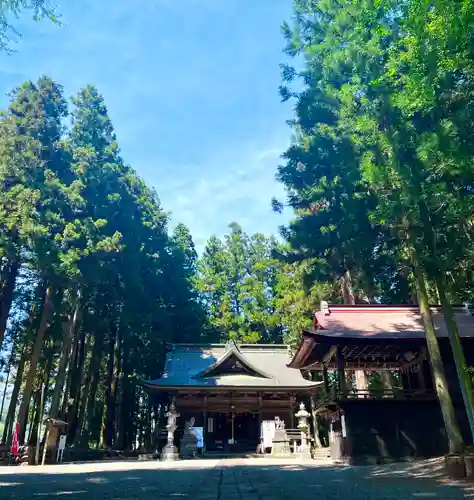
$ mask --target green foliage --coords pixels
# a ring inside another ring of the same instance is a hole
[[[275,299],[273,295],[278,263],[272,255],[277,246],[276,240],[257,234],[248,236],[236,222],[229,225],[230,232],[225,236],[223,241],[215,237],[211,237],[198,264],[198,281],[197,285],[207,312],[210,323],[216,339],[223,340],[229,338],[248,343],[281,341],[282,332],[274,314],[275,308]]]
[[[100,423],[105,419],[112,435],[119,433],[117,407],[123,408],[120,418],[133,423],[138,402],[135,386],[139,380],[155,378],[161,374],[166,343],[172,341],[191,341],[199,339],[204,317],[194,284],[194,277],[197,257],[189,231],[179,224],[171,237],[167,230],[168,216],[162,209],[156,192],[145,184],[122,158],[104,100],[95,87],[86,85],[73,99],[71,116],[60,85],[43,76],[36,83],[27,82],[12,92],[10,107],[0,118],[0,181],[3,187],[0,196],[0,290],[2,296],[1,320],[10,320],[7,338],[17,367],[25,363],[20,353],[31,348],[32,339],[39,346],[31,360],[28,375],[34,382],[22,396],[28,403],[49,370],[62,370],[61,385],[55,388],[57,402],[64,391],[62,407],[67,413],[71,443],[82,429],[88,439],[99,441]],[[44,291],[47,285],[53,289],[50,311],[44,309]],[[9,301],[3,300],[9,287],[14,291]],[[89,384],[92,388],[91,402],[87,402]],[[69,116],[73,119],[71,128],[66,127]]]
[[[304,59],[301,72],[283,66],[282,98],[296,98],[295,141],[286,154],[287,164],[279,169],[279,179],[286,184],[290,205],[296,210],[296,219],[284,233],[299,260],[322,259],[338,273],[356,275],[368,299],[385,300],[396,297],[416,281],[437,387],[446,385],[427,297],[425,280],[429,283],[442,306],[471,428],[474,435],[474,402],[456,324],[450,302],[472,298],[472,212],[474,192],[472,188],[473,141],[473,83],[474,57],[472,39],[474,28],[474,2],[399,0],[342,0],[294,0],[294,22],[283,26],[288,55]],[[462,440],[453,417],[454,410],[446,390],[440,388],[439,395],[452,450],[462,448]],[[302,81],[302,90],[294,93],[290,88],[295,77]]]
[[[280,258],[284,254],[286,249],[272,237],[268,238],[259,233],[249,236],[236,222],[229,225],[230,232],[221,240],[215,237],[210,238],[198,263],[197,285],[206,311],[209,323],[208,337],[214,341],[225,341],[230,338],[238,341],[252,343],[298,343],[302,328],[312,328],[314,312],[319,306],[321,300],[327,300],[334,296],[334,290],[332,284],[324,282],[315,282],[306,275],[313,269],[305,264],[289,263]]]
[[[465,284],[472,281],[467,260],[472,258],[472,127],[472,28],[474,24],[471,2],[464,2],[459,11],[452,2],[382,1],[375,5],[369,1],[344,2],[296,0],[294,24],[283,26],[287,54],[303,58],[303,69],[299,71],[283,65],[282,98],[296,98],[295,139],[285,156],[287,162],[278,170],[278,177],[287,187],[289,204],[294,208],[296,217],[285,233],[297,260],[323,259],[336,276],[349,269],[355,282],[367,298],[388,301],[408,300],[411,278],[406,251],[406,231],[414,231],[428,276],[432,277],[441,270],[452,275],[448,288],[453,300],[467,300],[473,290]],[[303,82],[302,90],[294,93],[290,88],[296,78]]]
[[[59,19],[55,10],[52,6],[49,0],[2,0],[0,3],[0,50],[9,50],[9,46],[11,41],[11,35],[19,36],[20,35],[11,22],[11,18],[18,18],[24,12],[31,12],[35,21],[46,18],[59,25]]]

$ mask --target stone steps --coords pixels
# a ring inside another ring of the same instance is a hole
[[[312,453],[313,459],[318,460],[326,460],[331,458],[330,449],[331,448],[315,448],[317,449],[313,449]]]

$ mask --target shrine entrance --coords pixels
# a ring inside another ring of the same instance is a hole
[[[257,413],[243,412],[208,412],[207,418],[206,451],[230,451],[239,452],[256,451],[260,438],[259,419]]]

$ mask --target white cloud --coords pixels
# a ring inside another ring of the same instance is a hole
[[[259,232],[276,234],[279,226],[287,221],[286,216],[273,213],[270,204],[272,197],[284,198],[283,186],[275,180],[276,168],[280,161],[280,156],[288,144],[288,140],[280,139],[264,144],[259,149],[255,143],[237,149],[220,151],[204,162],[193,166],[175,165],[171,170],[175,172],[186,172],[185,176],[180,178],[176,175],[161,179],[158,189],[164,208],[172,212],[172,224],[182,222],[190,228],[197,246],[200,250],[211,235],[221,236],[227,232],[228,224],[235,220],[249,233]]]

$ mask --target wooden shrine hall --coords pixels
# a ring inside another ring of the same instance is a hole
[[[227,344],[174,344],[167,354],[163,376],[159,379],[143,382],[144,386],[152,399],[165,403],[173,399],[179,414],[176,444],[179,444],[179,432],[185,422],[194,416],[195,426],[203,429],[204,451],[218,451],[233,452],[256,451],[259,446],[261,435],[261,423],[265,420],[274,420],[277,416],[284,421],[287,428],[295,428],[294,418],[298,400],[309,399],[321,388],[322,383],[305,380],[300,371],[291,369],[287,365],[291,359],[287,345],[238,345],[232,341]]]
[[[434,392],[422,319],[418,307],[373,305],[340,306],[322,303],[320,311],[315,314],[314,330],[302,332],[301,341],[289,365],[296,370],[308,371],[324,382],[324,389],[318,398],[315,411],[317,415],[325,416],[330,422],[329,440],[332,458],[350,463],[378,463],[386,461],[438,456],[447,452],[447,440],[438,400]],[[471,442],[468,424],[443,316],[438,307],[433,307],[432,312],[451,394],[461,430],[467,443]],[[455,307],[455,314],[468,364],[474,365],[474,318],[467,308]],[[377,372],[376,376],[368,377],[369,372]],[[374,386],[374,378],[380,382]]]

